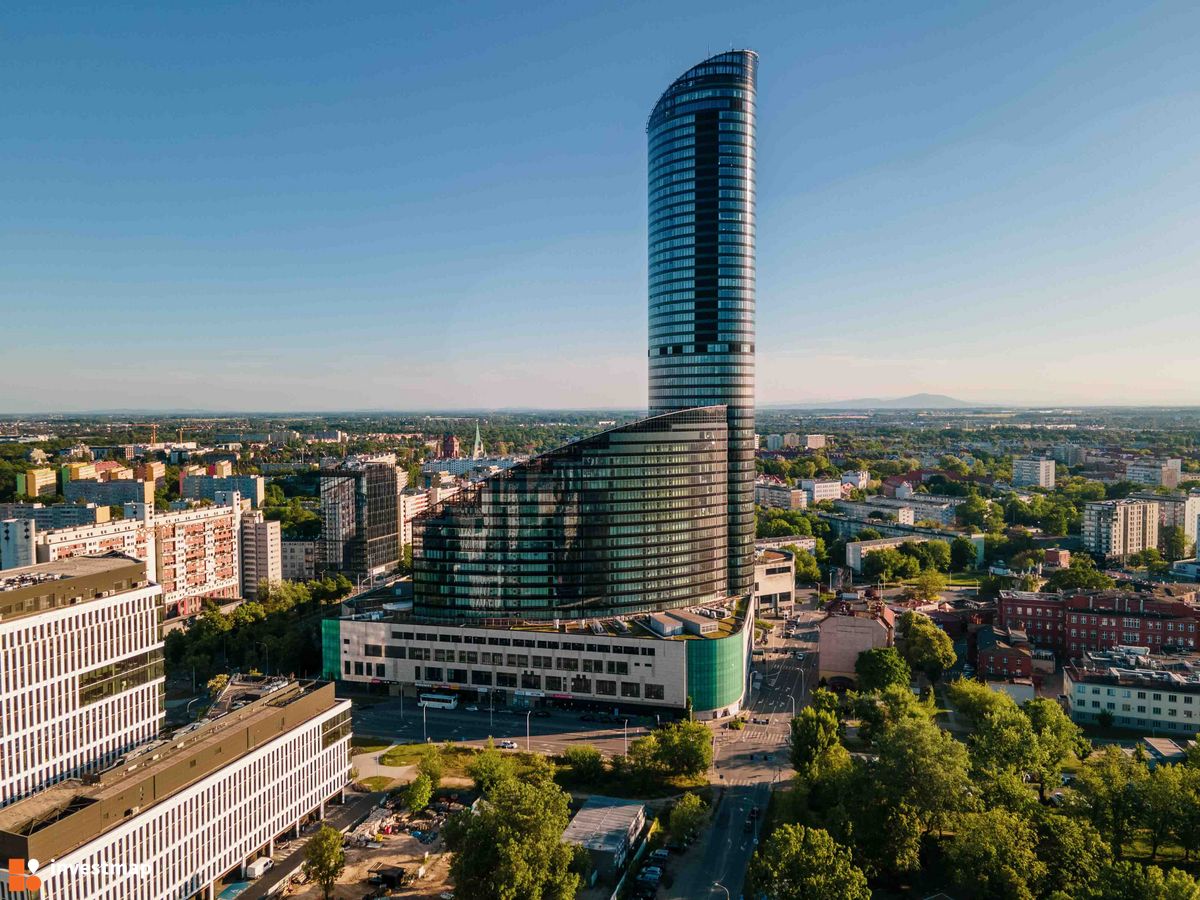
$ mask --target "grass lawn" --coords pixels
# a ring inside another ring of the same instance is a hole
[[[373,776],[365,779],[360,779],[358,783],[372,791],[384,791],[389,789],[394,782],[394,779],[384,776]]]
[[[352,749],[356,752],[376,752],[384,750],[392,744],[392,742],[383,738],[367,735],[360,735],[356,734],[352,736],[351,745]]]

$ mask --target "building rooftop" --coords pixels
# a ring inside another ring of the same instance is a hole
[[[430,626],[507,630],[516,633],[556,634],[577,637],[604,637],[639,638],[651,640],[702,640],[726,637],[739,629],[745,616],[746,598],[725,598],[704,603],[692,604],[644,613],[588,618],[565,617],[549,621],[502,618],[463,622],[436,622],[415,617],[410,612],[390,610],[382,607],[341,617],[350,621],[384,621],[417,627]],[[665,637],[651,629],[650,618],[654,614],[676,615],[699,621],[716,621],[717,629],[704,635],[689,634]]]
[[[112,553],[99,556],[79,556],[0,572],[0,622],[6,621],[88,601],[149,584],[145,563],[131,557]]]
[[[108,770],[84,779],[64,781],[0,810],[0,857],[52,859],[84,844],[191,785],[337,704],[332,683],[300,682],[276,679],[262,681],[255,698],[247,697],[247,705],[238,709],[236,703],[206,720],[183,727],[167,737],[145,744],[116,761]]]
[[[628,841],[630,832],[644,813],[644,805],[638,801],[598,796],[591,796],[565,829],[562,838],[564,842],[580,845],[591,850],[619,853]]]

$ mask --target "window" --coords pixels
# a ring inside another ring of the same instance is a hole
[[[360,676],[364,675],[363,664],[361,661],[356,661],[354,664],[354,674]]]
[[[650,700],[664,700],[664,685],[648,684],[644,684],[644,689],[645,699]]]
[[[467,669],[455,668],[449,668],[447,671],[447,681],[466,684],[468,681]]]
[[[541,688],[541,676],[536,674],[528,673],[521,674],[521,687],[524,689],[531,689],[536,690]]]
[[[625,698],[636,698],[640,697],[640,684],[633,682],[621,682],[621,696]]]
[[[375,676],[381,678],[385,676],[386,672],[385,663],[375,663]]]
[[[591,679],[583,675],[576,675],[572,677],[571,688],[571,693],[592,693],[592,683]]]
[[[379,645],[369,644],[365,644],[363,648],[363,655],[367,657],[382,657],[382,647]]]
[[[579,660],[572,658],[556,658],[556,668],[563,671],[578,671],[579,665]]]
[[[610,680],[596,680],[596,694],[603,696],[616,696],[617,690],[617,682]]]
[[[562,692],[564,689],[564,679],[560,676],[548,675],[544,677],[545,689],[552,692]]]
[[[607,666],[607,673],[609,674],[628,675],[629,669],[628,663],[622,660],[623,661],[608,661]]]
[[[500,687],[508,687],[515,688],[517,685],[517,675],[510,673],[500,672],[496,674],[496,684]]]
[[[492,684],[492,673],[488,671],[477,671],[472,671],[471,678],[472,685],[489,686]]]
[[[402,646],[389,645],[384,648],[385,657],[389,658],[396,659],[404,659],[406,656],[406,648]]]

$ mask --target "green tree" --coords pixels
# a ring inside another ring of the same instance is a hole
[[[472,810],[458,812],[448,820],[443,831],[448,849],[452,852],[451,871],[458,893],[465,897],[487,897],[499,900],[573,900],[580,883],[579,875],[572,869],[573,849],[561,839],[570,817],[568,796],[553,783],[541,781],[531,783],[513,778],[499,782],[485,801]]]
[[[902,655],[912,670],[924,672],[931,681],[936,681],[944,671],[954,665],[956,658],[951,638],[933,623],[928,617],[908,610],[900,618],[898,628],[901,638],[899,644]]]
[[[1188,764],[1180,767],[1181,784],[1177,818],[1170,823],[1171,833],[1174,838],[1184,849],[1185,859],[1190,861],[1192,853],[1200,844],[1200,772]]]
[[[849,850],[837,844],[825,830],[797,825],[786,824],[776,830],[762,847],[756,851],[751,861],[749,874],[757,895],[761,893],[775,900],[870,900],[872,895],[865,874],[853,864]]]
[[[672,807],[669,819],[669,828],[671,833],[677,840],[681,840],[699,831],[706,815],[708,807],[696,793],[686,792]]]
[[[843,765],[848,755],[840,743],[839,722],[836,714],[826,711],[818,711],[810,706],[802,709],[790,722],[789,748],[792,765],[799,775],[811,781],[828,768]]]
[[[563,760],[571,769],[575,777],[580,781],[586,783],[595,783],[601,780],[605,772],[604,758],[598,749],[590,745],[580,745],[568,748],[563,754]]]
[[[425,747],[418,765],[418,772],[428,778],[432,788],[435,789],[440,786],[444,771],[444,766],[440,747],[430,744]]]
[[[658,743],[656,758],[660,766],[673,773],[691,777],[704,773],[712,765],[712,731],[701,722],[679,721],[666,724],[653,731]]]
[[[915,582],[910,588],[910,593],[918,599],[924,602],[935,602],[947,586],[946,578],[936,569],[930,568],[923,571],[917,576]]]
[[[405,805],[412,813],[417,813],[425,809],[429,804],[432,798],[434,788],[430,778],[423,773],[417,775],[407,787],[405,793]]]
[[[859,654],[855,664],[859,690],[863,692],[877,692],[893,684],[907,687],[911,681],[911,669],[894,647],[884,647],[865,651]]]
[[[1193,547],[1192,543],[1188,539],[1184,530],[1177,526],[1165,526],[1162,530],[1161,537],[1165,550],[1165,559],[1172,562],[1181,559],[1189,558]]]
[[[1200,896],[1200,886],[1191,876],[1179,869],[1171,869],[1165,873],[1158,866],[1145,866],[1125,861],[1115,861],[1102,869],[1090,895],[1091,900],[1170,900],[1198,900]]]
[[[515,772],[511,758],[496,749],[490,737],[485,749],[473,757],[466,766],[467,775],[472,778],[476,788],[485,796],[489,794],[499,782],[514,776]]]
[[[792,552],[795,563],[795,579],[797,583],[819,582],[821,578],[820,568],[815,558],[809,551],[799,548],[795,545],[789,545],[784,548]]]
[[[1047,698],[1036,698],[1021,705],[1021,711],[1030,721],[1038,747],[1036,761],[1029,771],[1037,780],[1040,799],[1044,800],[1047,785],[1056,783],[1060,777],[1064,764],[1073,758],[1086,758],[1091,752],[1090,742],[1084,737],[1079,726],[1070,720],[1059,703]]]
[[[1089,889],[1096,881],[1102,868],[1111,861],[1111,853],[1104,839],[1088,821],[1079,818],[1046,811],[1042,808],[1034,823],[1038,833],[1037,854],[1047,868],[1042,885],[1044,895],[1052,895],[1056,890],[1069,897],[1087,897]]]
[[[889,727],[876,742],[878,757],[873,774],[880,784],[883,796],[895,808],[903,808],[918,821],[923,833],[943,828],[953,815],[965,809],[971,795],[971,785],[969,777],[969,758],[965,747],[929,719],[906,718]]]
[[[1036,833],[1022,817],[1001,809],[991,809],[982,812],[966,814],[958,823],[955,835],[946,848],[947,864],[953,879],[963,896],[990,900],[1033,900],[1037,883],[1046,874],[1046,868],[1036,855]]]
[[[1175,765],[1158,765],[1139,786],[1140,798],[1140,820],[1150,844],[1150,859],[1156,859],[1161,843],[1170,836],[1173,825],[1178,822],[1183,812],[1182,806],[1185,796],[1183,768]]]
[[[1142,785],[1150,778],[1145,764],[1141,759],[1129,757],[1117,746],[1107,745],[1103,752],[1088,759],[1080,768],[1075,783],[1080,811],[1109,842],[1114,857],[1120,859],[1124,847],[1139,823],[1142,798]]]
[[[334,885],[345,868],[346,859],[343,847],[343,838],[340,832],[328,825],[322,825],[320,829],[311,837],[305,847],[305,857],[303,865],[303,871],[306,877],[320,886],[325,900],[331,900]]]
[[[1055,592],[1073,590],[1087,590],[1110,589],[1116,584],[1113,580],[1096,569],[1090,557],[1079,555],[1073,555],[1069,568],[1057,570],[1048,575],[1045,590]]]

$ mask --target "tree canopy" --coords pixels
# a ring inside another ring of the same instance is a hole
[[[853,863],[849,849],[837,844],[827,832],[818,828],[807,828],[801,825],[784,825],[773,832],[767,841],[754,855],[751,861],[749,874],[755,890],[774,900],[870,900],[871,894],[865,874]]]

